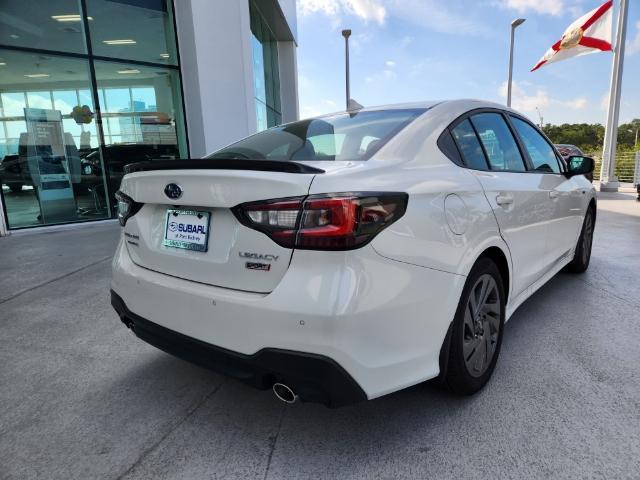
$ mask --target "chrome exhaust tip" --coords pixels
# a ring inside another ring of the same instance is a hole
[[[294,404],[298,400],[298,396],[291,388],[284,384],[280,383],[274,383],[272,389],[276,397],[283,402],[289,404]]]

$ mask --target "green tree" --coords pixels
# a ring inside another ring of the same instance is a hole
[[[575,145],[585,152],[596,152],[602,149],[604,138],[604,127],[600,124],[565,124],[559,125],[546,124],[543,129],[546,135],[556,144],[570,144]],[[630,151],[640,148],[640,140],[638,146],[634,145],[636,137],[636,131],[640,132],[640,119],[633,119],[631,122],[619,125],[617,138],[618,146],[618,151]]]

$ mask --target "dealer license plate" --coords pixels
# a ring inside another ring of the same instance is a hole
[[[167,209],[165,232],[163,243],[164,246],[204,252],[207,252],[210,224],[210,212],[202,211],[175,209]]]

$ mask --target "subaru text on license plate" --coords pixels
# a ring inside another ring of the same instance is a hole
[[[164,246],[204,252],[208,250],[208,242],[210,223],[210,212],[178,209],[168,209],[166,218],[165,233],[163,243]]]

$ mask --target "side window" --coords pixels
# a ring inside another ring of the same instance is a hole
[[[437,144],[440,150],[454,163],[459,166],[464,167],[465,165],[458,148],[449,129],[450,128],[445,128],[437,140]]]
[[[470,117],[476,129],[487,154],[491,170],[501,170],[522,172],[526,171],[524,162],[515,140],[509,128],[501,114],[497,113],[481,113]]]
[[[561,171],[554,150],[544,138],[533,126],[519,118],[511,116],[511,120],[525,147],[533,165],[533,169],[538,171],[560,173]]]
[[[474,130],[468,119],[464,120],[451,130],[451,132],[459,148],[466,166],[473,169],[482,170],[487,170],[487,163],[481,146]]]

